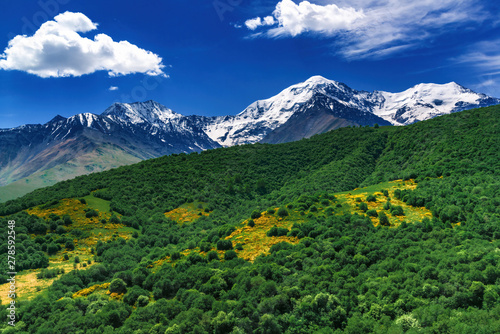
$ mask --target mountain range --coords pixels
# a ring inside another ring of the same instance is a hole
[[[197,152],[215,148],[254,143],[280,143],[298,140],[345,126],[406,125],[438,116],[468,109],[500,104],[500,100],[478,93],[454,83],[444,84],[420,84],[400,93],[357,91],[342,83],[315,76],[306,81],[287,88],[271,98],[254,102],[238,115],[208,117],[194,115],[184,116],[154,101],[131,103],[115,103],[99,115],[88,113],[79,114],[68,118],[57,116],[46,124],[26,125],[10,129],[0,129],[0,187],[0,201],[5,201],[22,195],[35,189],[78,176],[169,154]]]

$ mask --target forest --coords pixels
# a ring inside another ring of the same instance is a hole
[[[7,325],[6,295],[2,295],[0,333],[107,333],[309,333],[500,333],[500,105],[451,114],[403,127],[348,127],[287,144],[256,144],[167,156],[62,182],[0,205],[0,285],[7,283],[8,221],[16,220],[16,268],[19,275],[36,273],[40,287],[26,298],[18,291],[16,327]]]

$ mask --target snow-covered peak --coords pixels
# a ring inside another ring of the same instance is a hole
[[[101,116],[107,116],[111,118],[129,122],[133,124],[145,123],[156,124],[164,124],[174,119],[178,119],[184,116],[174,112],[170,109],[154,101],[145,101],[147,102],[125,103],[115,103],[103,112]]]
[[[71,123],[76,121],[78,123],[86,127],[92,127],[93,124],[98,120],[99,116],[96,115],[91,113],[81,113],[83,114],[78,114],[67,119],[67,122]]]
[[[375,92],[374,95],[383,96],[377,107],[373,110],[375,114],[389,121],[395,125],[405,125],[424,120],[440,115],[447,114],[459,110],[463,110],[463,106],[470,106],[470,108],[481,106],[483,100],[489,97],[485,96],[487,95],[476,93],[454,82],[444,84],[423,83],[399,93],[379,92]]]

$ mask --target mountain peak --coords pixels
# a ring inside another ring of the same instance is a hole
[[[333,81],[324,77],[319,75],[315,75],[306,80],[307,83],[329,83]]]
[[[54,123],[66,120],[67,118],[60,115],[56,115],[55,117],[51,119],[48,123]]]
[[[132,122],[133,124],[144,123],[152,123],[150,124],[164,123],[171,119],[183,117],[179,114],[178,114],[161,104],[152,100],[143,102],[127,103],[115,103],[101,114],[102,116],[106,116]]]

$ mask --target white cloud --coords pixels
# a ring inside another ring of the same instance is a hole
[[[115,91],[119,90],[119,87],[115,86],[111,86],[110,88],[109,86],[109,91]]]
[[[482,12],[482,6],[478,5],[479,0],[418,0],[317,0],[318,4],[313,4],[308,1],[302,1],[297,4],[290,0],[280,0],[272,14],[274,18],[274,24],[263,24],[264,20],[259,17],[249,20],[245,23],[248,29],[254,31],[260,28],[263,30],[252,33],[252,37],[282,38],[293,37],[303,34],[311,34],[332,39],[337,52],[347,59],[372,58],[380,58],[420,46],[425,41],[431,41],[434,37],[470,23],[483,21],[488,15]]]
[[[43,24],[33,36],[19,35],[10,40],[8,46],[0,57],[0,69],[7,70],[21,70],[44,78],[57,77],[81,76],[103,70],[108,72],[109,76],[117,76],[135,73],[143,73],[149,75],[160,75],[164,76],[162,58],[151,52],[140,48],[126,41],[115,42],[112,38],[104,34],[98,34],[92,39],[83,37],[78,33],[85,33],[97,29],[97,24],[92,22],[88,17],[81,13],[66,12],[56,16],[53,21],[49,21]]]
[[[274,18],[273,16],[267,16],[262,19],[259,17],[252,19],[246,20],[245,25],[248,29],[253,30],[257,29],[258,27],[265,26],[269,26],[273,25],[277,23]]]
[[[500,74],[500,39],[495,40],[478,42],[472,45],[466,53],[459,57],[452,59],[455,63],[462,64],[471,64],[483,72],[483,74],[490,75],[496,75]]]

